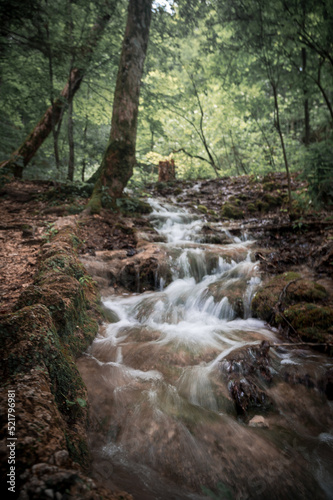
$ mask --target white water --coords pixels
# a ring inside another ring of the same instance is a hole
[[[234,498],[312,498],[312,481],[318,481],[322,486],[317,498],[330,498],[331,477],[326,452],[331,449],[331,411],[326,404],[327,417],[315,425],[316,417],[311,413],[311,443],[307,452],[303,453],[308,431],[301,412],[305,403],[313,413],[319,396],[311,394],[309,402],[303,399],[299,406],[294,402],[296,391],[282,383],[271,393],[274,400],[279,407],[271,421],[270,430],[251,428],[237,418],[227,385],[221,374],[221,361],[232,352],[244,346],[260,344],[262,340],[278,342],[276,335],[261,321],[251,317],[251,300],[260,282],[257,263],[251,260],[252,241],[236,239],[231,244],[224,246],[202,244],[200,233],[204,220],[178,208],[151,199],[153,211],[151,218],[158,231],[166,237],[173,282],[164,289],[139,295],[106,297],[103,304],[113,312],[118,321],[104,326],[81,365],[81,370],[87,384],[93,415],[101,423],[102,433],[92,433],[97,456],[108,462],[114,473],[111,479],[139,499],[204,498],[203,487],[214,489],[220,483],[227,485],[218,498],[228,498],[225,488],[229,488]],[[283,365],[302,363],[303,353],[270,350],[274,359],[273,374]],[[304,469],[311,460],[316,460],[306,495],[301,491],[298,497],[295,492],[309,479],[303,479]],[[313,363],[320,363],[321,357],[313,354]],[[291,400],[295,407],[290,411],[288,405]],[[285,438],[287,445],[276,445]],[[286,421],[291,428],[285,431]],[[305,388],[301,386],[302,398]]]

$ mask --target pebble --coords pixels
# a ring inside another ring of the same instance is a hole
[[[259,415],[256,415],[250,420],[248,425],[254,427],[269,428],[269,424],[268,423],[264,417]]]

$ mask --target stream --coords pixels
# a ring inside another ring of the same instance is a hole
[[[202,243],[203,217],[194,216],[184,209],[156,200],[150,200],[153,211],[149,219],[166,242],[154,244],[166,250],[173,281],[166,287],[164,277],[156,275],[156,291],[106,296],[102,300],[109,313],[110,321],[101,327],[98,335],[86,354],[78,360],[78,366],[88,390],[92,425],[89,431],[90,448],[94,459],[92,475],[107,487],[117,487],[132,494],[134,499],[145,500],[162,499],[310,499],[333,498],[333,421],[332,404],[318,388],[328,368],[333,366],[331,358],[314,351],[273,345],[281,342],[277,334],[260,320],[251,317],[251,301],[261,281],[258,265],[254,260],[254,241],[229,235],[230,243],[223,245]],[[247,379],[255,381],[261,400],[244,413],[237,412],[230,394],[233,382],[233,369],[242,387],[246,387]],[[254,359],[259,347],[270,344],[266,378],[252,370],[242,378],[243,366],[236,353],[245,352]]]

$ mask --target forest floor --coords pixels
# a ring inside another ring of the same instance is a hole
[[[302,210],[300,203],[296,204],[296,216],[291,222],[287,210],[287,182],[284,174],[276,173],[262,179],[246,176],[213,180],[181,181],[166,184],[158,183],[147,186],[145,195],[153,195],[176,203],[200,214],[207,220],[206,232],[209,243],[220,242],[213,223],[220,222],[234,235],[246,232],[256,239],[260,248],[256,256],[264,273],[277,274],[287,271],[303,270],[313,280],[322,282],[332,293],[333,259],[333,207],[328,207],[324,210]],[[117,214],[104,210],[98,215],[79,215],[88,200],[87,195],[74,192],[66,186],[43,181],[22,181],[16,180],[4,186],[0,194],[0,315],[12,310],[21,292],[32,283],[41,245],[46,242],[53,231],[53,225],[58,218],[70,215],[79,225],[82,243],[80,250],[81,255],[94,255],[96,251],[126,249],[129,256],[136,253],[136,242],[134,234],[130,227],[147,229],[153,234],[154,230],[146,219],[139,215]],[[307,188],[304,182],[294,177],[292,183],[293,193],[297,201]]]

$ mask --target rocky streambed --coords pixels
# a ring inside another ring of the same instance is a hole
[[[118,251],[98,252],[95,256],[82,258],[86,267],[104,287],[103,302],[108,318],[86,355],[77,362],[87,387],[91,408],[92,424],[89,434],[91,450],[94,457],[93,473],[97,478],[102,464],[104,485],[112,481],[138,498],[202,498],[218,493],[233,498],[330,498],[332,483],[330,468],[332,457],[332,360],[325,354],[331,347],[330,292],[322,285],[291,272],[271,278],[263,275],[255,255],[262,252],[239,225],[236,236],[235,224],[232,232],[219,222],[206,221],[185,209],[157,200],[149,200],[153,210],[150,218],[160,238],[138,233],[136,253],[132,255]],[[317,313],[322,319],[311,323],[293,312],[296,308]],[[308,350],[309,338],[318,351]],[[220,242],[211,243],[211,234]],[[281,329],[269,328],[266,321]],[[298,342],[293,348],[288,338]]]

